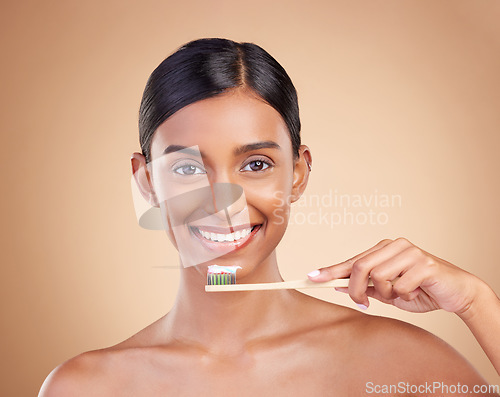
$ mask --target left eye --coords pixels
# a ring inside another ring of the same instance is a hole
[[[243,169],[243,170],[250,171],[262,171],[268,168],[269,166],[269,164],[261,160],[256,160],[249,162]]]
[[[188,175],[201,174],[205,172],[198,167],[197,167],[191,164],[187,164],[178,167],[174,169],[174,172],[179,174],[182,175]]]

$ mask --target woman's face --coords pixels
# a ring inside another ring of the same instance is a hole
[[[188,105],[166,120],[155,132],[151,146],[151,162],[148,167],[156,196],[166,225],[169,238],[179,251],[182,263],[185,267],[199,265],[206,271],[206,266],[213,264],[224,266],[242,266],[238,273],[239,278],[247,274],[270,255],[284,235],[288,221],[290,203],[297,200],[305,189],[308,173],[306,160],[310,163],[310,154],[306,146],[301,146],[299,160],[294,162],[291,141],[285,122],[276,110],[250,91],[242,89],[235,89],[226,93]]]

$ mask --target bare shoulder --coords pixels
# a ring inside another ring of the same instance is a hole
[[[354,321],[356,338],[361,342],[359,347],[364,359],[376,366],[380,367],[382,362],[385,371],[389,374],[400,374],[409,382],[416,384],[424,382],[437,380],[449,384],[454,384],[458,383],[471,385],[486,384],[485,380],[477,371],[457,350],[435,335],[421,328],[399,320],[361,313]]]
[[[46,378],[40,390],[39,397],[53,397],[66,396],[70,395],[75,397],[93,395],[104,395],[109,394],[107,390],[109,384],[104,377],[106,366],[109,366],[109,352],[97,350],[82,353],[62,363],[53,370]]]
[[[112,346],[82,353],[64,362],[55,368],[46,378],[40,390],[39,397],[45,397],[74,396],[74,397],[95,395],[104,396],[112,396],[120,394],[125,384],[132,388],[138,386],[134,383],[137,377],[133,375],[149,370],[149,374],[155,375],[156,371],[154,367],[150,367],[151,357],[157,357],[160,352],[162,357],[170,357],[168,346],[160,349],[157,342],[158,327],[160,327],[160,319],[123,341]],[[170,360],[165,360],[164,366],[170,365]]]
[[[337,371],[343,374],[343,380],[349,383],[351,388],[360,387],[359,393],[376,392],[377,386],[388,385],[401,385],[419,387],[424,393],[414,392],[407,395],[429,395],[429,390],[422,389],[422,385],[438,383],[442,385],[467,385],[463,390],[472,390],[473,386],[487,385],[486,381],[477,371],[457,350],[435,335],[414,325],[395,319],[367,314],[363,312],[324,301],[321,302],[310,300],[308,310],[304,313],[314,313],[314,320],[308,319],[311,324],[320,319],[323,326],[314,328],[308,345],[319,346],[328,358],[328,365],[323,366],[330,373]],[[471,395],[466,393],[446,393],[446,390],[437,390],[439,395]],[[370,384],[374,389],[367,389]]]

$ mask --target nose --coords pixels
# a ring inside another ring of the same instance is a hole
[[[190,218],[191,222],[200,219],[208,217],[214,218],[219,225],[230,225],[249,224],[249,218],[247,204],[242,186],[238,184],[232,183],[230,178],[224,177],[220,174],[217,176],[208,174],[208,185],[173,196],[166,200],[166,205],[170,214],[172,226],[176,226],[185,223],[184,217],[185,209],[189,208],[193,210],[197,208],[202,211],[197,211],[196,219]]]
[[[243,189],[240,185],[233,183],[232,179],[226,170],[218,169],[213,169],[212,172],[208,171],[207,176],[211,193],[210,198],[205,201],[204,210],[207,214],[217,217],[225,224],[231,224],[235,216],[246,209],[247,205]]]
[[[176,226],[184,223],[184,209],[187,208],[193,209],[198,208],[202,210],[198,214],[196,219],[192,218],[190,221],[204,218],[208,216],[219,218],[222,225],[244,224],[248,223],[248,214],[244,211],[247,207],[243,189],[241,186],[233,183],[221,183],[217,182],[204,187],[200,188],[172,197],[165,201],[167,207],[171,217],[172,226]]]
[[[211,197],[206,202],[204,209],[206,213],[220,218],[224,223],[231,224],[237,214],[245,210],[246,206],[246,202],[243,188],[237,184],[225,182],[210,183]]]

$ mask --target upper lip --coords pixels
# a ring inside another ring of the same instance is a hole
[[[256,224],[245,224],[226,227],[211,226],[205,225],[190,225],[190,227],[195,227],[202,231],[207,232],[222,234],[227,234],[246,229],[251,228],[260,224],[254,223]]]

